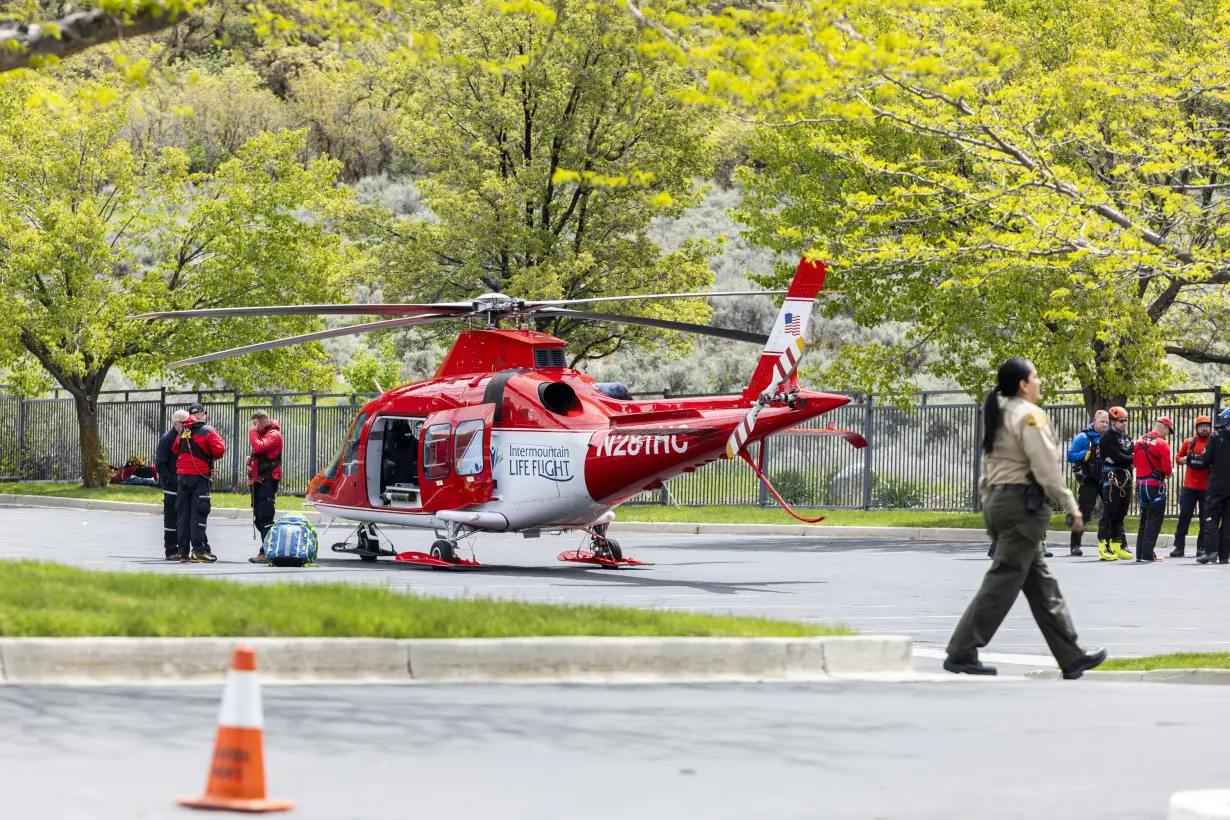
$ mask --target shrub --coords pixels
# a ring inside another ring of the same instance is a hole
[[[815,504],[814,495],[807,479],[803,472],[793,469],[786,469],[775,472],[769,479],[784,501],[791,505],[809,506]]]
[[[874,474],[872,482],[872,507],[889,509],[920,508],[926,505],[926,486],[922,482],[903,478],[893,475]]]

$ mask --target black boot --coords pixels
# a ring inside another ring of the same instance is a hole
[[[1103,647],[1091,652],[1086,652],[1076,661],[1063,668],[1062,677],[1067,680],[1080,678],[1084,672],[1093,669],[1106,660],[1107,652]]]
[[[1083,555],[1083,550],[1079,546],[1075,546],[1071,548],[1071,553],[1070,553],[1072,557],[1079,557]]]
[[[1178,558],[1185,557],[1185,548],[1182,546],[1176,546],[1170,554],[1170,558]]]
[[[948,656],[943,663],[943,668],[950,672],[959,674],[962,673],[974,675],[996,675],[997,671],[995,667],[988,666],[977,660],[971,660],[961,661]]]

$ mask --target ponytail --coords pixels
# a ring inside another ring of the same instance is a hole
[[[987,395],[983,403],[984,427],[982,446],[983,451],[988,455],[992,452],[996,434],[1002,421],[1002,411],[997,396],[997,390],[993,389]]]
[[[995,438],[1004,418],[999,404],[998,395],[1010,398],[1018,394],[1021,381],[1029,379],[1033,368],[1032,363],[1020,357],[1007,360],[1000,367],[997,373],[997,387],[989,392],[983,403],[984,429],[982,448],[987,455],[993,451]]]

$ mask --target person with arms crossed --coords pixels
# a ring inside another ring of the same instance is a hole
[[[1208,485],[1201,531],[1202,536],[1205,540],[1205,553],[1197,559],[1200,564],[1230,563],[1230,502],[1230,407],[1222,412],[1215,429],[1202,453],[1188,456],[1188,466],[1208,470]]]

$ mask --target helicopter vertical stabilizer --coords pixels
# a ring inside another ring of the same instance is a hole
[[[789,350],[801,350],[800,343],[805,335],[815,299],[823,288],[826,272],[824,264],[818,261],[811,261],[804,257],[800,262],[759,362],[749,384],[743,392],[744,398],[755,400],[773,384],[778,363]],[[797,388],[797,380],[792,370],[780,387],[787,390]]]

